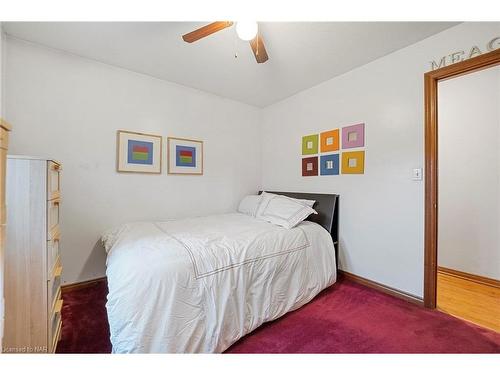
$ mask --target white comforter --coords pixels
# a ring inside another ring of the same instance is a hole
[[[293,229],[285,229],[243,214],[236,213],[154,223],[148,222],[127,224],[104,234],[102,239],[107,251],[107,274],[109,289],[107,307],[113,353],[165,353],[222,352],[239,339],[259,326],[303,305],[336,280],[335,255],[331,237],[327,231],[317,224],[305,221]]]

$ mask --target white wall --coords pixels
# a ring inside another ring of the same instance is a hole
[[[99,243],[100,234],[105,229],[123,222],[138,220],[158,220],[234,210],[242,196],[256,191],[260,186],[261,167],[260,132],[260,111],[256,108],[191,89],[35,45],[8,38],[6,61],[6,116],[15,128],[11,140],[10,154],[31,154],[50,157],[61,161],[63,165],[62,184],[62,237],[61,244],[64,268],[63,283],[70,283],[105,275],[105,255]],[[200,139],[204,141],[204,176],[167,176],[166,171],[161,175],[121,174],[115,172],[117,128],[155,134]]]
[[[4,296],[3,292],[4,288],[4,249],[0,248],[0,343],[2,342],[4,327]],[[3,86],[4,82],[3,75],[3,59],[4,55],[3,51],[4,47],[4,35],[2,27],[2,23],[0,21],[0,117],[3,117]],[[0,346],[0,353],[2,352],[2,348]]]
[[[420,297],[423,293],[424,181],[411,181],[411,168],[423,167],[423,118],[423,74],[430,69],[430,60],[440,61],[441,57],[461,50],[468,52],[474,44],[485,51],[487,42],[500,35],[500,23],[468,23],[462,24],[307,90],[263,110],[263,174],[262,185],[264,189],[340,193],[340,267],[347,271]],[[366,162],[364,175],[352,175],[301,177],[301,136],[352,124],[366,122]]]
[[[438,116],[439,130],[438,134],[439,166],[439,209],[438,262],[440,266],[500,280],[500,66],[492,68],[439,83]]]

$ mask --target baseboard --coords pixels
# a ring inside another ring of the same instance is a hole
[[[444,267],[438,266],[438,272],[443,274],[447,274],[456,277],[470,281],[482,284],[496,288],[500,288],[500,280],[498,280],[486,277],[468,273]]]
[[[425,306],[424,305],[423,299],[399,290],[379,283],[353,274],[345,271],[339,270],[339,275],[347,279],[372,288],[390,295],[421,306]],[[106,276],[94,279],[65,285],[61,287],[62,293],[73,291],[84,288],[103,281],[107,280]]]
[[[64,293],[77,290],[91,286],[94,284],[102,282],[107,280],[107,277],[102,277],[98,278],[85,281],[79,282],[63,285],[61,287],[61,292]]]
[[[418,305],[423,307],[424,303],[423,299],[405,292],[399,290],[385,285],[353,274],[345,271],[339,270],[339,274],[346,279],[350,280],[377,290],[390,295],[404,300]]]

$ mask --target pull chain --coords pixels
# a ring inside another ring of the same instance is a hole
[[[238,43],[238,38],[236,32],[234,35],[234,51],[235,49],[234,58],[237,59],[238,57],[238,47],[237,49]]]

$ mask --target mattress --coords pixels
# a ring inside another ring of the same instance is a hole
[[[265,322],[273,320],[307,303],[322,290],[336,282],[335,252],[330,234],[318,224],[306,220],[293,229],[286,229],[240,213],[234,213],[160,222],[141,222],[126,224],[105,233],[102,240],[107,252],[107,273],[109,292],[106,307],[109,320],[113,353],[221,353],[239,339]]]

